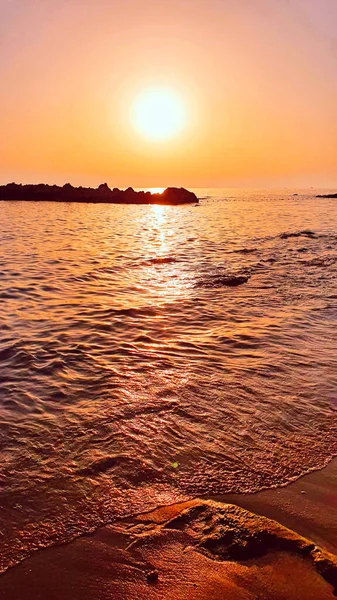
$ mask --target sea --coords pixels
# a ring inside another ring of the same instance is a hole
[[[197,189],[200,204],[182,206],[126,205],[0,201],[0,568],[2,572],[39,549],[76,538],[112,521],[182,500],[231,492],[249,493],[286,484],[328,463],[337,453],[337,199],[315,198],[321,190]]]

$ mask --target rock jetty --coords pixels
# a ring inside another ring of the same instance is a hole
[[[179,205],[191,203],[198,203],[198,198],[194,193],[183,188],[168,187],[162,194],[142,191],[136,191],[130,187],[125,190],[121,190],[117,188],[110,189],[106,183],[102,184],[97,188],[74,187],[68,183],[63,186],[51,185],[46,184],[28,185],[10,183],[0,187],[0,201],[12,200],[21,201],[44,201],[67,202],[96,203],[139,204]]]

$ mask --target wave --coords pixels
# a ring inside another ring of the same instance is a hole
[[[162,482],[168,479],[163,469],[156,469],[146,461],[139,458],[133,458],[127,455],[120,454],[111,456],[105,456],[95,460],[77,471],[78,475],[93,477],[107,473],[111,476],[111,472],[115,469],[117,469],[129,483],[136,484],[140,484],[145,481],[148,482]]]
[[[3,252],[0,258],[0,362],[0,401],[3,408],[0,435],[1,568],[6,568],[41,547],[71,539],[104,523],[181,499],[205,494],[255,491],[284,484],[310,470],[322,466],[337,452],[336,419],[336,343],[332,334],[336,288],[334,214],[320,213],[311,200],[304,213],[304,198],[300,206],[275,203],[270,211],[270,197],[260,198],[258,207],[247,193],[247,200],[205,201],[200,210],[172,211],[158,215],[151,207],[136,208],[78,205],[26,206],[17,204],[2,206],[12,218],[0,219],[0,234]]]

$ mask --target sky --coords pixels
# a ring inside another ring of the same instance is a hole
[[[164,187],[171,185],[190,187],[224,187],[241,186],[262,187],[298,186],[334,187],[337,182],[337,0],[56,0],[0,0],[0,182],[51,183],[95,186],[102,182],[119,187]],[[132,110],[138,95],[154,88],[170,89],[184,105],[184,124],[173,137],[158,140],[145,135],[135,127]]]

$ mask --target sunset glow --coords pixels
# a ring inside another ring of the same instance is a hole
[[[38,2],[31,0],[23,2],[4,0],[1,10],[0,29],[1,45],[0,76],[4,93],[0,99],[0,118],[3,143],[0,148],[0,182],[17,181],[97,186],[105,181],[112,186],[141,188],[175,186],[194,187],[269,186],[333,186],[336,182],[337,135],[334,124],[337,89],[336,76],[336,35],[337,5],[335,0],[294,0],[290,3],[277,0],[197,0],[193,1],[117,0]]]
[[[0,600],[244,600],[331,600],[337,587],[336,337],[337,222],[337,0],[0,0],[0,363],[0,443]]]

